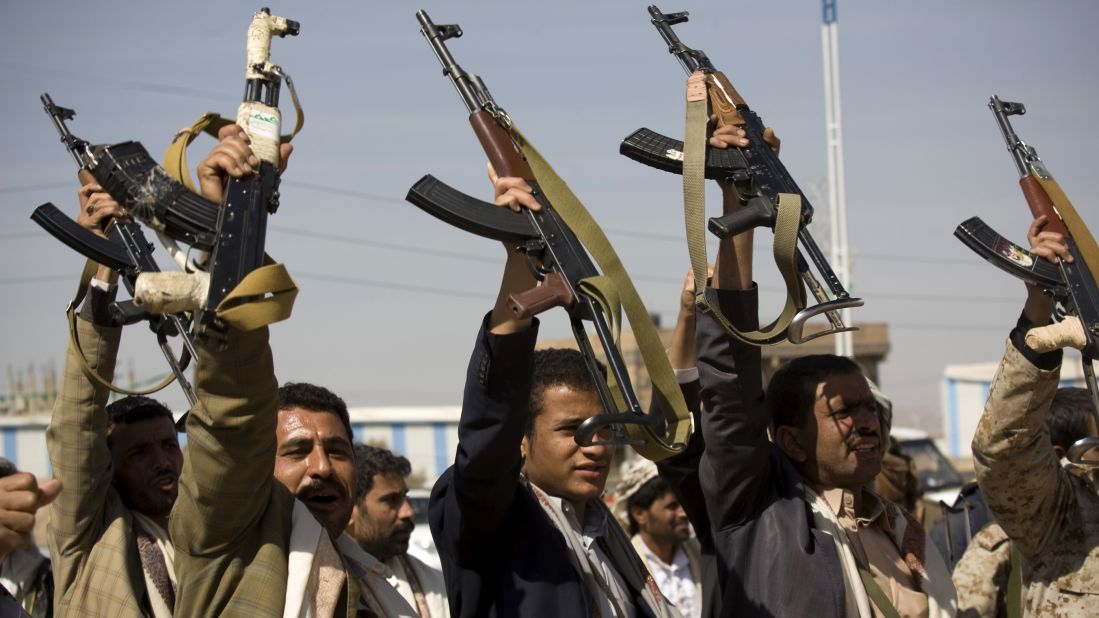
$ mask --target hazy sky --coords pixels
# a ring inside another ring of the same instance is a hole
[[[604,226],[650,308],[672,322],[686,260],[679,179],[618,156],[619,140],[643,125],[673,136],[682,132],[684,75],[649,22],[644,2],[321,2],[272,5],[273,12],[301,22],[301,36],[273,42],[273,60],[293,75],[307,118],[282,189],[282,208],[270,221],[267,251],[286,264],[302,286],[292,319],[271,328],[278,377],[327,385],[355,405],[457,403],[475,330],[495,295],[503,249],[431,218],[402,200],[409,186],[426,172],[481,198],[490,196],[481,152],[467,124],[465,111],[419,32],[414,10],[425,7],[437,23],[460,23],[466,35],[449,43],[458,63],[480,76]],[[1099,94],[1099,4],[1092,1],[971,0],[908,2],[841,0],[838,5],[853,291],[867,300],[856,320],[890,322],[893,347],[881,375],[902,419],[937,413],[943,365],[997,359],[1023,298],[1023,285],[982,262],[951,236],[957,223],[975,214],[1021,243],[1029,220],[1013,167],[986,105],[991,94],[1026,103],[1029,114],[1014,121],[1020,136],[1034,144],[1086,220],[1096,221],[1097,175],[1093,168]],[[233,115],[242,90],[244,32],[258,3],[222,2],[6,2],[0,10],[0,131],[0,257],[4,262],[0,365],[18,370],[61,363],[67,337],[63,312],[83,259],[39,230],[27,217],[46,200],[75,215],[75,170],[37,101],[42,91],[79,113],[70,128],[93,143],[139,140],[158,157],[176,130],[207,110]],[[784,141],[782,159],[805,190],[825,176],[820,4],[814,0],[766,2],[688,2],[660,5],[665,12],[691,10],[691,21],[676,28],[686,44],[702,48]],[[128,329],[119,366],[147,379],[167,370],[151,335],[139,326]],[[776,271],[759,268],[766,310],[776,311],[781,300]],[[543,337],[568,336],[560,310],[544,321]],[[205,138],[191,147],[192,166],[214,144]],[[172,385],[163,398],[180,407],[183,395]],[[761,232],[756,246],[769,247],[770,234]],[[820,198],[817,218],[826,220],[827,204]]]

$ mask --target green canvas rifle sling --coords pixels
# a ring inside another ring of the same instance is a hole
[[[289,318],[299,289],[284,266],[267,256],[265,264],[246,275],[215,309],[217,317],[236,329],[247,331]],[[235,122],[214,112],[206,112],[190,126],[178,131],[164,154],[164,166],[167,173],[193,191],[198,191],[191,179],[186,160],[186,149],[196,137],[204,132],[216,138],[220,129]],[[288,80],[296,112],[296,124],[291,134],[281,136],[282,142],[288,142],[301,130],[304,116],[293,88]]]
[[[697,70],[688,80],[683,172],[684,215],[689,254],[695,281],[696,303],[701,310],[711,315],[726,331],[743,342],[758,346],[774,344],[784,339],[791,321],[806,306],[806,294],[798,275],[796,246],[801,214],[800,196],[796,194],[779,194],[773,249],[775,262],[786,286],[787,296],[783,310],[773,322],[756,331],[742,331],[736,328],[718,308],[713,292],[707,286],[708,263],[706,241],[704,168],[707,139],[708,105],[705,74]]]
[[[558,213],[598,264],[602,275],[580,281],[580,288],[597,302],[611,323],[617,346],[623,309],[636,339],[639,350],[653,385],[653,401],[650,405],[664,412],[670,441],[634,424],[626,424],[627,432],[644,443],[633,446],[641,456],[657,462],[681,452],[691,434],[693,421],[653,323],[620,259],[598,224],[567,185],[513,123],[508,129],[535,176],[539,185]],[[620,409],[624,405],[617,385],[607,379]]]
[[[90,367],[77,335],[78,317],[77,309],[85,298],[90,283],[97,271],[99,265],[89,258],[86,262],[80,278],[76,292],[66,310],[70,341],[80,360],[83,373],[94,382],[114,392],[135,396],[144,396],[158,392],[173,382],[177,378],[171,370],[162,381],[147,390],[135,390],[123,388],[106,380]]]

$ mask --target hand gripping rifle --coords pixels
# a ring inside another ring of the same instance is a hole
[[[281,81],[285,78],[299,112],[294,134],[300,129],[303,118],[289,76],[269,59],[271,37],[299,34],[299,23],[273,15],[265,8],[254,14],[248,31],[245,97],[238,109],[237,121],[250,139],[251,148],[261,163],[258,173],[244,179],[229,179],[221,205],[206,199],[189,189],[185,163],[170,172],[159,166],[137,141],[107,146],[82,146],[82,165],[127,212],[156,231],[178,265],[190,274],[141,272],[134,284],[135,302],[149,312],[166,313],[196,310],[195,334],[220,336],[227,324],[245,330],[288,318],[297,288],[280,264],[265,264],[264,247],[267,215],[278,208],[279,143],[290,138],[279,134],[282,118],[277,106]],[[202,260],[188,260],[175,242],[184,242],[204,256]],[[221,126],[230,122],[208,114],[194,126],[206,126],[215,119]],[[182,162],[182,147],[175,155]],[[177,140],[173,147],[190,142]],[[180,132],[195,134],[194,128]]]
[[[443,42],[463,35],[458,25],[435,25],[423,10],[416,13],[423,33],[470,113],[470,123],[491,163],[501,176],[523,177],[531,186],[542,210],[516,213],[465,195],[427,174],[411,188],[406,199],[432,215],[466,231],[518,246],[541,285],[509,298],[511,308],[519,317],[529,317],[554,307],[563,307],[568,312],[573,333],[598,391],[605,412],[586,420],[574,434],[578,445],[609,442],[632,445],[641,455],[657,461],[682,451],[691,432],[691,418],[650,319],[610,244],[582,205],[516,127],[508,115],[495,102],[481,79],[458,66]],[[619,296],[638,341],[654,384],[653,408],[663,415],[644,413],[639,403],[617,344]],[[601,375],[584,323],[590,321],[607,361],[607,375]],[[601,275],[588,253],[589,249],[605,274]]]
[[[1059,320],[1067,315],[1075,315],[1083,326],[1086,344],[1082,351],[1084,376],[1099,422],[1099,390],[1093,365],[1099,353],[1099,246],[1084,222],[1032,146],[1025,143],[1014,132],[1008,117],[1027,113],[1022,103],[1004,101],[993,95],[989,104],[1020,175],[1020,185],[1033,217],[1046,216],[1048,222],[1044,229],[1062,234],[1074,261],[1053,265],[1001,236],[976,216],[960,224],[955,231],[955,236],[980,256],[999,268],[1043,290],[1059,304],[1054,317]],[[1071,447],[1068,454],[1069,460],[1075,460],[1086,451],[1099,445],[1098,438],[1084,438]]]
[[[68,217],[50,202],[36,208],[31,218],[53,236],[91,260],[118,271],[122,281],[132,298],[138,276],[142,273],[160,272],[152,253],[153,246],[146,239],[139,224],[131,221],[116,221],[108,230],[108,239],[104,239],[87,230]],[[178,381],[192,406],[198,401],[193,389],[183,373],[195,353],[190,333],[190,319],[183,313],[149,314],[131,300],[114,301],[108,308],[116,322],[126,325],[147,320],[171,369],[171,373],[163,382],[147,391],[132,391],[108,384],[112,390],[129,394],[149,394],[160,390],[174,379]],[[96,181],[91,171],[95,166],[93,150],[89,143],[72,135],[65,123],[76,115],[74,110],[55,105],[48,93],[40,96],[45,111],[50,117],[60,135],[61,140],[77,163],[79,180],[82,185]],[[177,360],[168,343],[168,337],[180,335],[184,347],[181,358]],[[82,280],[77,293],[80,299],[86,291],[87,281]],[[75,316],[77,300],[69,305],[70,323]],[[85,366],[85,371],[101,382],[106,382]],[[74,329],[70,333],[73,341],[79,346]]]
[[[684,46],[671,26],[688,21],[688,12],[664,14],[655,6],[649,6],[652,22],[689,76],[686,144],[643,128],[624,139],[619,152],[632,159],[661,170],[683,175],[687,233],[700,308],[711,313],[733,335],[752,345],[775,344],[785,338],[796,344],[833,333],[856,330],[843,324],[838,310],[864,305],[861,299],[851,298],[807,229],[814,213],[811,205],[780,160],[763,139],[764,123],[748,106],[723,73],[715,69],[704,52]],[[755,332],[738,332],[720,313],[706,295],[706,254],[703,228],[704,208],[704,177],[729,182],[742,207],[727,215],[710,219],[708,229],[723,240],[754,227],[765,226],[775,229],[775,258],[787,286],[788,297],[782,315],[771,324]],[[724,149],[706,148],[707,95],[719,127],[736,124],[745,130],[750,146]],[[831,323],[828,329],[811,334],[804,333],[805,321],[823,313]],[[807,264],[798,246],[799,243],[827,284],[827,293]],[[819,303],[807,308],[804,284]]]

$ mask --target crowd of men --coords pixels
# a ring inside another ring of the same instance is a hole
[[[669,357],[694,416],[696,430],[683,453],[655,464],[643,460],[625,472],[616,488],[606,486],[617,446],[603,440],[582,447],[573,438],[580,424],[603,410],[595,385],[578,351],[535,349],[539,321],[510,312],[507,297],[537,284],[522,253],[508,246],[497,302],[480,326],[468,367],[455,461],[433,487],[428,515],[442,570],[407,553],[414,515],[407,499],[410,461],[384,449],[355,443],[345,402],[321,385],[277,382],[267,328],[228,331],[224,343],[200,339],[194,384],[199,398],[179,427],[165,405],[141,396],[109,402],[108,382],[113,375],[122,328],[107,309],[117,290],[117,274],[101,265],[80,309],[47,439],[54,478],[40,485],[32,475],[0,465],[0,582],[5,590],[0,616],[597,616],[601,617],[800,616],[1099,616],[1099,490],[1095,467],[1063,459],[1064,450],[1079,438],[1099,435],[1087,397],[1058,393],[1061,347],[1079,344],[1044,338],[1053,313],[1047,296],[1029,288],[973,443],[978,481],[991,521],[951,545],[951,561],[946,562],[910,510],[873,490],[889,445],[889,404],[850,358],[828,355],[797,357],[763,383],[760,350],[733,337],[708,314],[696,314],[689,276]],[[710,282],[720,310],[740,329],[759,328],[751,230],[721,242]],[[250,175],[258,164],[238,126],[228,126],[198,170],[203,195],[219,202],[226,178]],[[79,189],[79,224],[101,235],[126,212],[100,187],[92,183]],[[540,209],[526,181],[489,172],[498,207]],[[1053,262],[1070,259],[1061,236],[1044,230],[1041,218],[1028,231],[1033,252]],[[39,508],[49,509],[49,563],[37,552],[30,534]],[[715,148],[747,145],[742,131],[726,126],[709,138]],[[723,185],[727,213],[740,207],[729,186]]]

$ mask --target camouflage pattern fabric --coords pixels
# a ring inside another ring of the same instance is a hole
[[[1059,368],[1046,372],[1033,365],[1009,341],[1003,360],[991,385],[989,398],[973,441],[974,460],[978,479],[990,510],[1021,553],[1024,594],[1024,615],[1050,617],[1099,616],[1099,488],[1094,470],[1085,474],[1074,473],[1063,467],[1054,452],[1044,422],[1059,381]]]
[[[953,571],[952,577],[958,596],[958,616],[962,618],[1005,618],[1007,613],[1006,595],[1011,566],[1010,554],[1011,544],[1007,535],[997,523],[990,523],[975,535]]]

